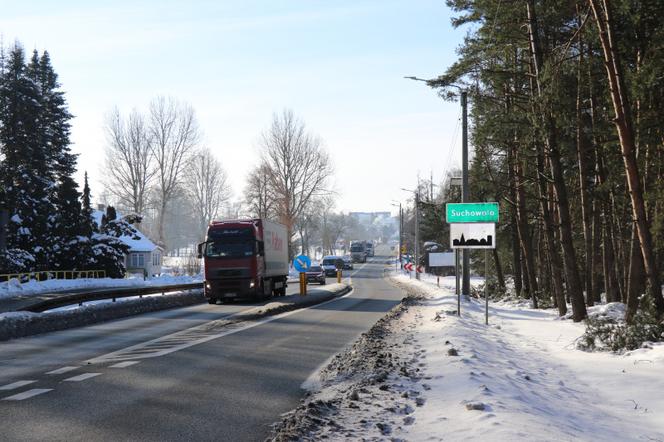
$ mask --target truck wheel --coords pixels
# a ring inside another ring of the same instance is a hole
[[[264,281],[263,293],[263,297],[264,299],[268,299],[272,298],[273,294],[273,281],[271,280],[268,280]]]
[[[213,304],[213,305],[217,303],[217,299],[215,298],[211,298],[207,299],[208,304]]]

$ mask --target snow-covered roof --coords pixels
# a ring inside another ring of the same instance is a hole
[[[124,236],[120,237],[120,240],[129,246],[131,252],[152,252],[160,248],[155,244],[144,234],[134,226],[137,233],[136,235],[140,239],[135,239],[129,236]],[[92,215],[97,225],[100,226],[102,217],[105,213],[98,210],[94,210]],[[118,217],[122,216],[118,212]]]

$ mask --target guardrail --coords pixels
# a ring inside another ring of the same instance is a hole
[[[17,279],[21,282],[30,281],[28,280],[35,279],[38,281],[54,279],[69,279],[92,278],[105,278],[106,274],[105,270],[48,270],[44,271],[0,274],[0,282],[5,282],[11,279]]]
[[[118,298],[134,297],[161,293],[163,295],[168,292],[201,289],[203,288],[203,282],[169,285],[162,286],[121,288],[92,290],[84,292],[48,294],[31,297],[34,301],[21,308],[20,311],[39,312],[69,305],[77,304],[81,305],[86,302],[111,299],[114,301]]]

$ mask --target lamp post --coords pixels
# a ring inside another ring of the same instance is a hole
[[[403,242],[402,242],[403,220],[403,216],[401,202],[394,201],[392,202],[397,203],[397,204],[391,204],[396,207],[397,205],[398,203],[399,211],[399,247],[398,253],[399,261],[399,266],[402,270],[403,266],[402,255],[402,248]]]
[[[467,108],[467,91],[456,85],[449,84],[445,86],[456,87],[460,92],[460,98],[462,110],[462,202],[468,202],[469,196],[468,167],[468,139]],[[465,296],[470,294],[469,253],[467,249],[462,249],[462,292]],[[412,76],[405,76],[404,78],[412,80],[425,82],[432,87],[433,80],[428,80]]]
[[[410,192],[415,195],[415,248],[415,259],[416,279],[420,279],[417,269],[419,266],[419,188],[416,190],[405,189],[403,187],[402,190]]]

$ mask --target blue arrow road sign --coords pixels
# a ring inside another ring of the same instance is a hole
[[[310,268],[311,264],[311,260],[308,256],[304,255],[298,255],[294,260],[293,264],[295,268],[298,272],[305,272]]]

